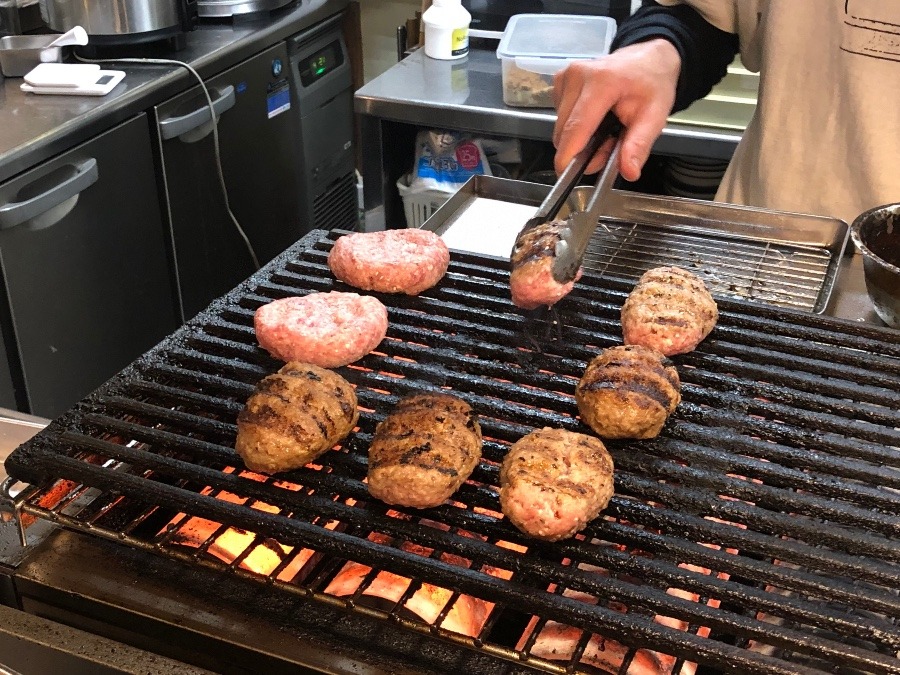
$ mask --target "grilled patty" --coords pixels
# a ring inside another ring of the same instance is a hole
[[[602,438],[613,439],[631,438],[640,439],[653,438],[659,434],[667,418],[675,409],[680,401],[680,380],[674,365],[659,352],[639,345],[609,347],[589,363],[576,389],[576,401],[583,421]]]
[[[565,224],[565,220],[558,220],[529,228],[520,233],[514,245],[510,258],[511,266],[510,286],[513,304],[528,310],[543,306],[551,306],[571,292],[582,272],[580,268],[575,279],[565,284],[560,284],[552,276],[556,245],[560,239],[559,231]]]
[[[441,238],[432,231],[411,228],[365,233],[355,233],[339,237],[328,256],[329,267],[338,279],[357,288],[379,292],[417,295],[438,283],[447,271],[450,258],[449,250]]]
[[[711,332],[718,318],[717,305],[702,280],[695,275],[678,267],[667,266],[651,269],[642,276],[622,307],[621,316],[624,343],[642,345],[656,350],[667,356],[690,352]]]
[[[348,435],[358,420],[357,398],[353,387],[338,374],[311,364],[290,361],[276,373],[265,378],[259,382],[237,419],[238,432],[235,448],[249,470],[266,473],[276,473],[302,467],[318,457]]]
[[[613,494],[613,461],[602,442],[595,437],[559,429],[546,428],[532,432],[512,445],[502,463],[500,475],[501,484],[500,499],[502,511],[516,527],[530,536],[551,541],[570,537],[582,529],[606,507]]]
[[[340,367],[358,360],[375,348],[385,337],[388,324],[387,308],[376,298],[353,293],[329,292],[279,299],[262,306],[255,312],[254,323],[257,340],[273,357],[285,361],[299,361],[314,364],[324,368]]]
[[[389,504],[421,508],[437,506],[450,497],[470,475],[481,459],[482,437],[476,414],[466,402],[447,394],[417,394],[402,399],[388,417],[378,425],[369,450],[368,488],[372,496]]]

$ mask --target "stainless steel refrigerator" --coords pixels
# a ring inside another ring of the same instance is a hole
[[[357,212],[353,150],[352,84],[338,17],[273,46],[206,82],[218,120],[219,152],[231,219],[220,182],[208,101],[199,85],[155,108],[164,177],[165,205],[170,226],[183,320],[187,320],[256,271],[251,248],[260,264],[266,263],[313,228],[350,228],[356,225]],[[315,93],[323,90],[335,90],[325,97]]]

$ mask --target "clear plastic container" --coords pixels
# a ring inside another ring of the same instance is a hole
[[[510,18],[497,50],[497,56],[502,63],[503,99],[507,105],[521,107],[553,107],[552,92],[554,75],[573,61],[594,59],[607,55],[616,30],[616,21],[609,17],[599,16],[552,14],[518,14]]]

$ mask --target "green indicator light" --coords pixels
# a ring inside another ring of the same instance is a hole
[[[316,75],[320,75],[327,69],[324,67],[319,67],[315,72]]]

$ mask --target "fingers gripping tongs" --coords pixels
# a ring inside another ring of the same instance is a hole
[[[568,283],[574,279],[581,265],[590,239],[598,224],[605,198],[618,176],[619,139],[617,140],[605,167],[600,174],[584,211],[572,212],[560,233],[560,240],[556,246],[552,275],[558,283]],[[527,221],[523,231],[554,219],[583,175],[590,161],[610,135],[618,138],[622,125],[613,113],[608,113],[586,145],[569,163],[534,216]]]

